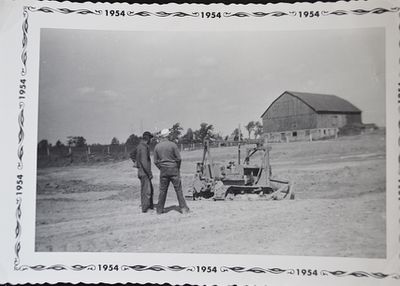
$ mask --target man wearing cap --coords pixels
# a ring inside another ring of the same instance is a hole
[[[153,136],[150,132],[146,131],[143,135],[138,145],[134,151],[130,155],[131,159],[135,162],[138,169],[138,177],[141,183],[141,204],[142,212],[145,213],[150,209],[154,209],[153,200],[153,186],[151,181],[153,177],[151,169],[151,163],[149,146],[151,139]]]
[[[188,213],[189,209],[183,196],[180,172],[181,158],[180,153],[176,144],[168,139],[170,132],[168,129],[163,129],[160,134],[162,140],[156,146],[154,152],[154,162],[156,166],[160,169],[160,190],[158,202],[157,207],[157,213],[159,214],[163,213],[168,189],[170,181],[172,183],[176,193],[180,208],[182,213]]]

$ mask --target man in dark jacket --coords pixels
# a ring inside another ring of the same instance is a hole
[[[154,209],[153,200],[153,186],[151,181],[153,177],[151,169],[151,163],[149,146],[151,139],[153,136],[149,131],[144,132],[141,140],[136,149],[132,152],[130,156],[133,162],[136,163],[136,167],[138,168],[138,177],[141,183],[141,204],[142,212],[145,213],[150,209]]]
[[[160,169],[160,188],[159,198],[157,206],[157,213],[160,214],[164,212],[164,207],[166,199],[168,189],[170,181],[173,184],[177,197],[182,214],[183,213],[188,213],[189,209],[183,196],[180,172],[181,158],[180,153],[176,144],[168,140],[169,130],[165,129],[161,131],[161,142],[156,145],[154,152],[154,162],[156,166]]]

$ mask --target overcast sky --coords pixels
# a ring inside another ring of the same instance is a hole
[[[384,29],[330,30],[295,32],[143,32],[130,32],[42,29],[41,34],[39,106],[39,129],[38,140],[47,139],[54,144],[58,138],[65,143],[67,135],[84,136],[89,143],[109,143],[114,135],[123,143],[130,134],[148,130],[153,131],[170,127],[178,121],[185,128],[197,129],[202,121],[212,124],[223,135],[229,135],[239,124],[243,125],[252,120],[258,120],[270,103],[286,90],[333,94],[348,100],[363,111],[363,122],[385,126],[385,96]]]

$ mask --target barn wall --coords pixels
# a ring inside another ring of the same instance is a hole
[[[298,130],[311,129],[316,128],[317,124],[317,115],[309,106],[305,104],[297,98],[292,96],[288,94],[284,94],[277,100],[271,105],[269,109],[263,117],[263,127],[265,133],[271,132],[275,132],[291,130]]]
[[[269,142],[281,143],[284,142],[307,141],[319,140],[324,139],[337,138],[339,132],[339,128],[319,128],[317,129],[298,130],[294,131],[276,132],[265,133],[264,135]]]
[[[318,114],[317,117],[317,127],[320,128],[339,128],[343,127],[347,125],[354,125],[361,124],[361,114]]]
[[[347,125],[358,125],[362,124],[361,113],[357,114],[348,114],[346,115]]]
[[[320,128],[339,128],[346,125],[347,121],[346,115],[344,114],[318,114],[317,117],[317,127]]]

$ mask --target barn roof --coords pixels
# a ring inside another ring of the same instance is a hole
[[[289,94],[296,97],[307,105],[317,113],[361,113],[361,110],[356,107],[352,104],[346,100],[334,95],[322,94],[310,93],[286,91],[274,101],[262,115],[262,118],[268,110],[273,104],[276,101],[285,94]]]

